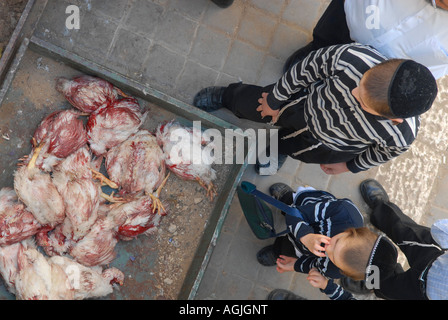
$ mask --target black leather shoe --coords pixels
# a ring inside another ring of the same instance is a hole
[[[367,288],[364,280],[358,281],[352,279],[348,277],[344,277],[342,278],[341,279],[341,286],[346,290],[352,293],[359,294],[368,294],[372,292],[373,291]]]
[[[273,245],[268,245],[270,246],[265,247],[258,251],[257,255],[257,259],[259,263],[265,266],[274,266],[276,265],[276,261],[278,257],[274,252],[273,247]]]
[[[196,94],[193,101],[193,105],[205,111],[209,112],[214,111],[223,107],[223,94],[226,88],[227,87],[223,87],[211,86],[213,87],[208,87],[201,90]]]
[[[389,202],[389,198],[385,190],[379,182],[373,179],[367,179],[360,184],[360,191],[362,196],[364,200],[370,208],[374,208],[378,203],[385,202]]]
[[[283,183],[276,183],[272,185],[271,185],[269,189],[269,191],[272,197],[285,203],[289,205],[292,204],[292,197],[293,189],[287,185]]]
[[[221,8],[226,8],[232,5],[234,0],[213,0],[211,1],[215,3],[215,4]]]
[[[278,170],[282,167],[286,160],[288,156],[279,153],[277,159],[272,159],[277,162],[277,167],[275,170],[271,167],[271,163],[270,161],[265,164],[261,164],[258,160],[259,159],[256,160],[255,169],[256,173],[260,175],[260,174],[267,175],[272,175],[276,174]],[[265,169],[265,172],[260,171],[261,167]]]
[[[292,66],[305,58],[308,54],[314,50],[313,47],[313,43],[311,42],[306,45],[306,46],[299,49],[292,54],[286,61],[283,68],[283,73],[286,73]]]
[[[308,300],[297,295],[290,291],[283,289],[275,289],[269,293],[267,297],[267,300]]]

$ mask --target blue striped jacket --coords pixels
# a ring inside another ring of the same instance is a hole
[[[310,233],[321,234],[332,237],[352,227],[356,228],[362,227],[364,223],[363,216],[350,199],[338,199],[328,192],[309,189],[296,194],[294,203],[303,215],[303,219],[288,215],[285,216],[287,227],[289,231],[288,237],[295,247],[298,258],[293,269],[298,272],[307,273],[314,267],[318,269],[321,273],[328,278],[336,279],[342,276],[338,269],[331,261],[328,257],[318,257],[310,252],[299,240],[303,236]]]

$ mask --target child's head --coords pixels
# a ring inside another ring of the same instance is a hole
[[[326,252],[331,261],[338,267],[343,274],[355,280],[364,280],[365,278],[366,270],[372,250],[378,237],[378,235],[365,227],[359,228],[350,228],[343,232],[331,238],[330,245],[326,245]]]
[[[390,59],[379,64],[368,70],[363,76],[358,87],[351,92],[359,102],[364,110],[372,114],[382,116],[391,119],[403,119],[419,115],[429,110],[437,95],[437,86],[436,81],[428,68],[412,60],[394,59]]]

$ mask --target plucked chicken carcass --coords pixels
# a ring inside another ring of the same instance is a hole
[[[186,180],[196,180],[201,186],[205,188],[208,197],[212,200],[216,194],[216,191],[213,182],[216,178],[216,172],[212,167],[213,158],[204,159],[204,157],[210,157],[210,153],[202,152],[202,148],[194,148],[193,145],[197,140],[203,146],[207,144],[200,132],[196,132],[190,127],[186,127],[174,120],[164,124],[160,124],[156,131],[157,141],[162,148],[166,158],[166,166],[179,177]],[[194,161],[195,157],[202,160],[200,162]],[[193,154],[195,152],[200,154]]]
[[[74,299],[79,300],[97,297],[103,297],[113,292],[113,285],[116,284],[123,285],[124,275],[119,269],[113,267],[104,270],[100,267],[87,267],[67,257],[59,256],[50,257],[50,263],[60,266],[64,270],[71,280],[70,283],[74,291]]]
[[[119,145],[108,151],[105,158],[105,164],[109,178],[120,186],[120,195],[133,197],[143,193],[149,196],[153,199],[153,209],[161,214],[165,211],[163,205],[158,197],[161,189],[166,181],[165,172],[166,174],[165,158],[162,150],[158,144],[155,136],[146,130],[140,130]],[[157,196],[153,194],[156,192]]]
[[[94,114],[90,115],[87,125],[88,140],[91,150],[96,156],[100,156],[106,153],[108,150],[126,140],[131,135],[137,132],[146,119],[147,112],[142,113],[141,109],[136,99],[132,98],[127,98],[115,101],[103,109]]]
[[[19,242],[36,234],[40,230],[42,226],[36,219],[31,212],[27,210],[24,204],[18,201],[18,197],[13,189],[7,187],[0,189],[0,246],[7,245]]]
[[[46,257],[33,247],[25,246],[21,242],[18,254],[18,268],[17,275],[15,279],[16,298],[20,300],[70,300],[74,299],[74,291],[70,284],[68,276],[59,265],[49,263]]]
[[[100,78],[84,75],[73,78],[72,80],[61,77],[56,80],[56,90],[64,95],[67,100],[76,108],[83,112],[90,113],[94,112],[116,101],[120,95],[126,97],[128,97],[120,90],[107,81]]]
[[[40,146],[39,156],[36,160],[36,167],[48,172],[52,171],[53,167],[59,163],[61,159],[65,158],[78,149],[87,143],[87,133],[82,120],[78,118],[82,115],[78,112],[73,110],[64,110],[54,112],[45,118],[36,130],[33,137],[32,142],[34,148]]]
[[[7,278],[9,289],[12,293],[16,294],[17,299],[28,300],[70,300],[74,299],[78,300],[96,297],[101,297],[112,293],[114,284],[118,284],[122,285],[124,280],[124,274],[116,268],[111,268],[103,270],[101,267],[90,268],[82,265],[67,257],[59,256],[48,258],[41,254],[30,241],[24,242],[1,248],[0,249],[0,270]]]
[[[163,212],[159,214],[154,212],[153,202],[153,198],[149,196],[143,196],[141,197],[123,204],[118,205],[111,209],[110,215],[120,217],[124,216],[125,218],[124,222],[118,226],[117,235],[122,240],[130,240],[141,234],[146,234],[148,235],[154,232],[160,224],[161,217],[167,213]]]
[[[101,188],[100,184],[93,180],[93,175],[90,168],[91,154],[87,147],[82,147],[65,159],[55,169],[53,173],[53,182],[62,197],[64,201],[66,218],[63,223],[72,225],[63,229],[72,234],[65,234],[65,236],[76,241],[80,239],[87,234],[97,218],[101,192]]]
[[[9,292],[15,295],[15,281],[17,274],[18,270],[18,266],[17,262],[19,249],[23,245],[19,242],[13,244],[4,246],[0,246],[0,273]],[[29,240],[24,240],[24,242],[29,242]]]
[[[62,255],[67,254],[74,243],[70,235],[73,233],[72,225],[69,218],[65,218],[63,223],[59,224],[53,228],[44,228],[39,231],[35,236],[36,244],[41,247],[48,256]]]
[[[118,226],[124,223],[125,216],[114,216],[109,214],[106,216],[99,216],[98,218],[87,234],[70,248],[69,253],[76,261],[86,266],[90,266],[105,265],[111,262],[116,257],[115,247],[118,242],[117,231]]]
[[[53,227],[62,222],[65,217],[65,207],[63,199],[55,186],[49,173],[39,170],[35,165],[36,160],[42,146],[41,145],[35,149],[31,159],[26,166],[20,166],[14,174],[14,189],[19,199],[23,202],[39,223],[43,226]]]

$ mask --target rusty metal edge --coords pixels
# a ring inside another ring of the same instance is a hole
[[[202,260],[199,265],[193,263],[190,268],[189,273],[194,272],[194,268],[198,271],[196,277],[192,283],[185,281],[180,291],[179,298],[180,299],[194,300],[211,257],[219,237],[233,199],[238,185],[239,184],[248,164],[245,162],[238,171],[232,184],[228,188],[230,189],[222,210],[212,234],[207,246],[204,248],[199,247],[196,253],[198,257],[202,256]]]
[[[3,101],[4,98],[15,76],[17,69],[19,66],[23,56],[27,49],[28,49],[29,41],[26,37],[22,42],[18,50],[17,50],[13,60],[11,63],[7,73],[3,82],[0,88],[0,106],[2,105]]]
[[[20,36],[23,29],[33,6],[36,0],[29,0],[26,5],[18,22],[2,55],[0,59],[0,83],[2,83],[5,78],[5,73],[9,66],[19,44]]]

